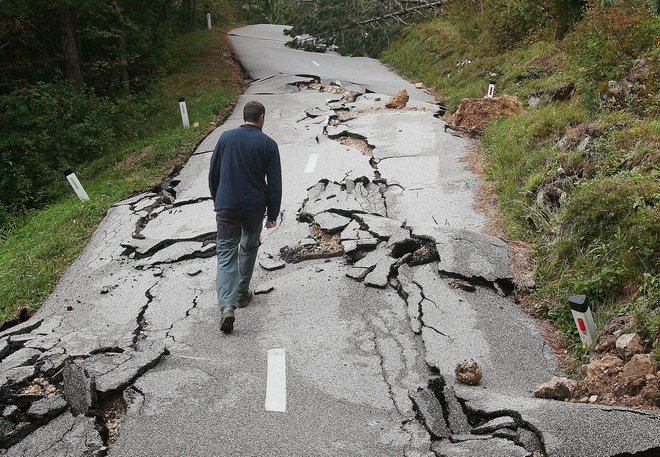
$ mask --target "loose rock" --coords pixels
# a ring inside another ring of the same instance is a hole
[[[559,400],[563,400],[570,398],[572,390],[575,384],[575,382],[567,378],[559,377],[553,377],[550,381],[541,384],[536,387],[534,391],[534,396],[538,398],[542,398]]]
[[[587,380],[593,380],[605,374],[612,375],[618,373],[623,365],[623,361],[617,357],[609,355],[607,355],[590,363],[585,367]]]
[[[628,334],[623,334],[617,339],[615,344],[617,351],[622,358],[626,360],[636,354],[640,354],[644,352],[644,348],[641,337],[635,333],[630,333]]]
[[[477,362],[472,359],[465,359],[460,362],[456,365],[455,371],[456,381],[463,384],[472,385],[478,385],[482,378],[482,372]]]
[[[651,354],[637,354],[632,357],[632,359],[624,366],[621,374],[625,377],[637,379],[645,379],[645,375],[653,375],[657,370],[657,363]]]
[[[409,96],[406,90],[404,89],[395,94],[394,96],[390,98],[388,102],[385,105],[386,108],[395,109],[400,109],[404,108],[409,100]]]

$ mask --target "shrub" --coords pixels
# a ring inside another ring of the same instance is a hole
[[[500,49],[506,49],[522,45],[527,39],[541,28],[545,21],[545,8],[543,2],[531,0],[493,0],[484,3],[484,11],[481,17],[482,25],[491,43]]]
[[[68,186],[62,173],[68,168],[76,166],[103,153],[113,141],[112,130],[110,123],[113,106],[106,100],[84,91],[74,91],[67,83],[39,84],[16,90],[8,95],[0,96],[0,123],[3,127],[3,133],[0,139],[0,206],[11,212],[32,208],[50,200]]]
[[[597,82],[620,78],[631,66],[634,60],[648,53],[656,44],[657,37],[660,36],[660,19],[654,12],[649,2],[636,0],[623,0],[607,7],[599,2],[590,4],[584,17],[566,37],[566,45],[569,52],[587,79]]]

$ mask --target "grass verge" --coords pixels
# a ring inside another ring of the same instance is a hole
[[[73,194],[45,208],[11,219],[4,237],[0,239],[0,323],[16,318],[22,308],[34,312],[54,288],[60,278],[81,252],[112,203],[157,185],[176,165],[184,163],[195,145],[221,120],[226,117],[242,89],[241,68],[234,62],[224,30],[216,29],[210,31],[200,31],[176,38],[171,44],[166,74],[149,92],[127,98],[126,103],[134,104],[134,115],[142,117],[136,125],[135,137],[116,147],[112,153],[82,166],[76,172],[92,201],[83,204]],[[182,129],[178,105],[178,96],[185,96],[193,128]]]
[[[529,291],[537,316],[552,320],[565,336],[565,344],[572,349],[577,367],[589,351],[581,346],[567,302],[568,295],[588,294],[599,328],[617,313],[630,316],[630,325],[623,331],[637,331],[660,361],[660,154],[660,124],[658,120],[657,77],[658,45],[648,42],[648,32],[660,29],[660,18],[636,12],[628,16],[637,21],[632,29],[604,28],[598,9],[594,9],[561,40],[543,33],[504,49],[493,48],[484,32],[479,31],[479,18],[466,25],[449,12],[446,16],[409,29],[383,55],[383,60],[409,79],[422,82],[445,99],[450,111],[464,98],[485,96],[489,79],[497,80],[497,94],[517,95],[524,103],[531,97],[557,93],[559,88],[574,87],[573,96],[547,100],[538,107],[529,107],[523,115],[491,122],[482,139],[486,176],[495,193],[504,232],[509,239],[528,243],[533,249],[535,286]],[[638,46],[610,39],[620,32],[637,38]],[[611,61],[607,61],[605,54],[597,49],[610,49]],[[616,91],[625,86],[625,96]]]

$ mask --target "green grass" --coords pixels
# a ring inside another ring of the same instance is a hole
[[[492,50],[485,35],[475,32],[474,22],[467,27],[450,14],[409,29],[383,55],[383,60],[412,81],[421,81],[447,102],[450,110],[465,97],[484,97],[489,79],[497,79],[497,94],[517,95],[524,102],[536,91],[556,88],[565,83],[573,82],[577,88],[571,100],[551,103],[541,108],[528,110],[521,115],[491,122],[482,138],[486,160],[486,176],[495,190],[505,232],[510,239],[526,241],[533,247],[536,285],[531,294],[540,317],[551,319],[565,335],[567,345],[573,349],[577,360],[584,360],[585,350],[581,347],[566,299],[570,295],[585,293],[589,296],[598,325],[602,326],[616,313],[628,313],[633,319],[629,330],[640,331],[660,359],[660,209],[660,123],[657,119],[657,102],[654,98],[625,100],[621,105],[603,107],[599,104],[608,82],[595,78],[592,67],[603,64],[604,57],[598,52],[586,53],[579,44],[589,43],[595,49],[610,38],[587,32],[595,28],[588,24],[581,24],[562,41],[542,37],[519,43],[516,48],[505,50]],[[565,192],[565,199],[557,206],[536,203],[538,192],[549,187]],[[563,149],[556,146],[562,136],[582,138],[589,131],[593,143],[584,151],[573,145]],[[625,74],[636,56],[628,49],[627,66],[612,65],[612,73],[605,76],[613,79]],[[644,54],[652,62],[657,62],[658,44]],[[649,29],[655,30],[660,22],[658,18],[644,17]],[[646,82],[649,88],[657,87],[657,75]],[[472,63],[456,66],[468,58]]]
[[[14,318],[21,307],[35,311],[53,289],[59,279],[84,248],[108,209],[113,203],[158,184],[176,165],[184,162],[197,142],[203,138],[233,103],[239,94],[241,85],[240,69],[227,58],[229,51],[222,30],[216,29],[212,31],[201,31],[179,37],[172,42],[166,73],[150,92],[127,98],[124,102],[135,109],[125,108],[135,118],[135,137],[118,146],[111,154],[79,167],[77,174],[91,198],[91,202],[81,203],[73,194],[43,209],[11,218],[5,238],[0,238],[0,322]],[[182,128],[178,107],[178,96],[186,96],[191,124],[199,123],[199,127]]]

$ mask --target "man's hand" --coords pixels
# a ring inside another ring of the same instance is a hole
[[[277,221],[275,220],[267,220],[265,226],[267,229],[271,229],[276,227],[277,223]]]

